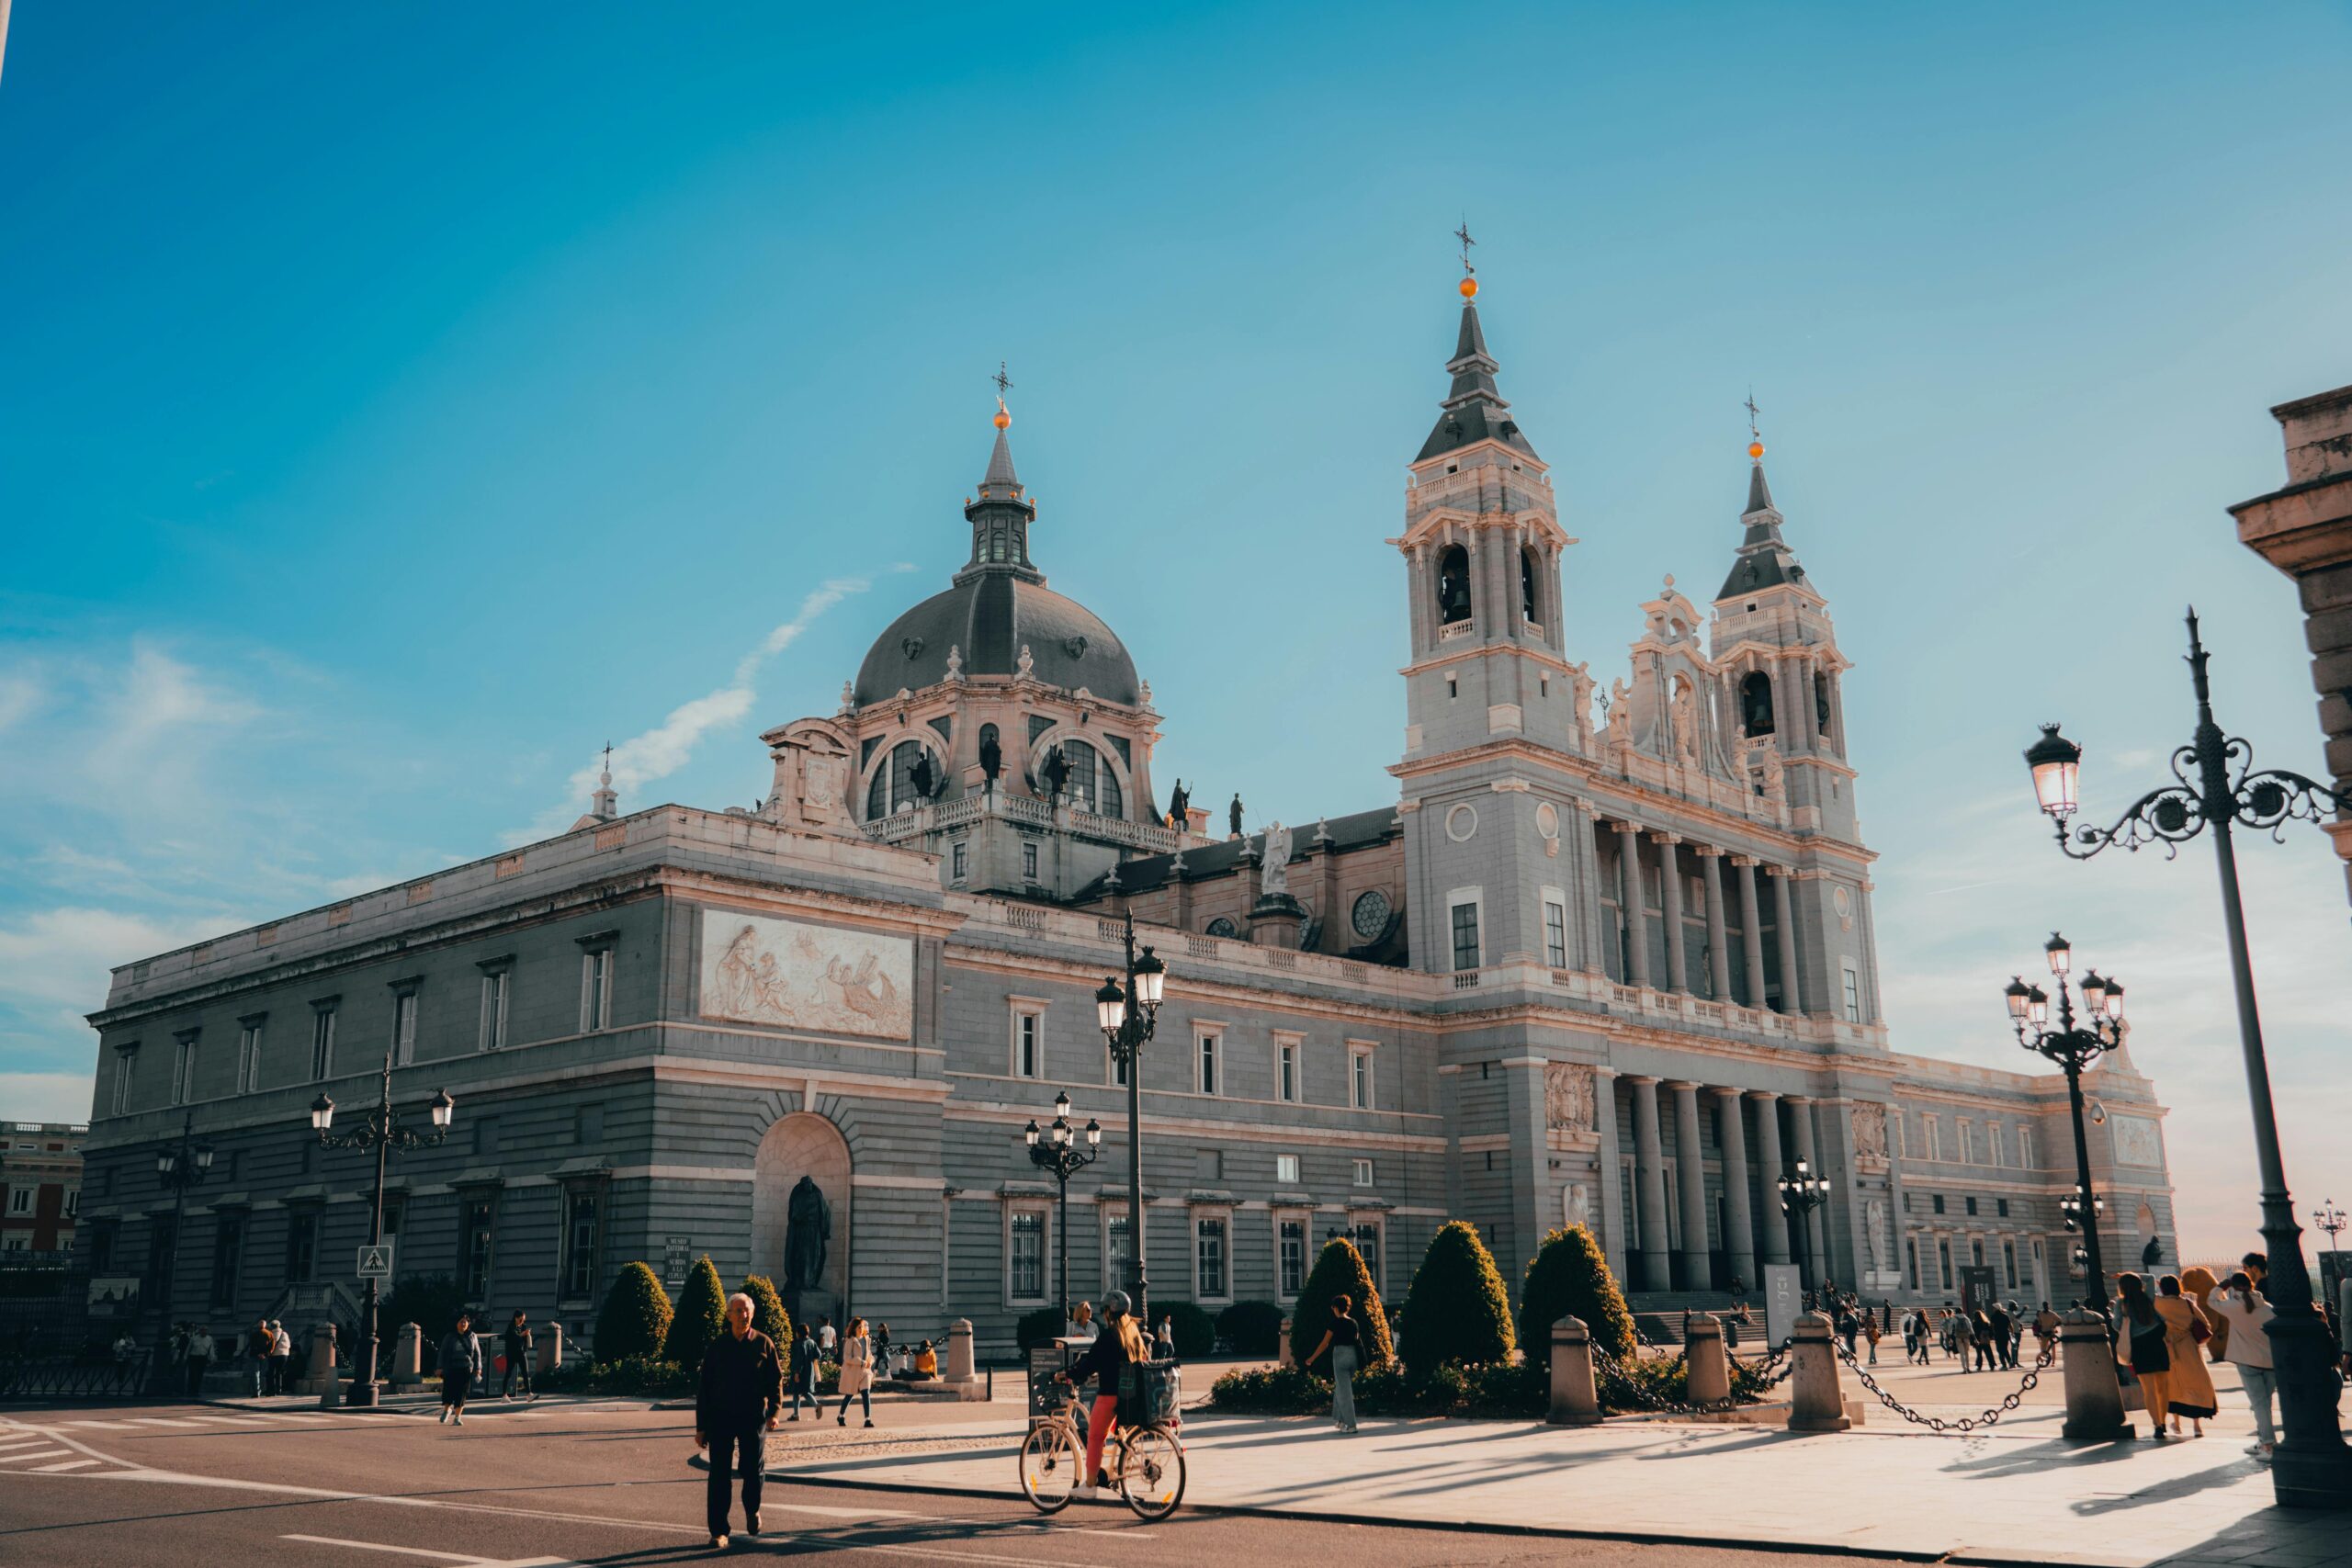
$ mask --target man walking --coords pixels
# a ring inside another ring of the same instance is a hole
[[[525,1312],[518,1308],[514,1312],[503,1336],[502,1349],[505,1363],[502,1385],[502,1400],[512,1400],[519,1385],[526,1401],[536,1399],[532,1365],[536,1339]]]
[[[459,1311],[451,1332],[440,1342],[438,1366],[442,1382],[440,1422],[463,1427],[463,1405],[473,1383],[480,1378],[483,1362],[480,1337],[472,1331],[470,1314]]]
[[[253,1361],[253,1392],[255,1398],[272,1390],[268,1388],[270,1364],[275,1347],[275,1335],[268,1319],[258,1319],[255,1325],[245,1336],[246,1349]]]
[[[272,1346],[270,1354],[269,1393],[283,1394],[288,1391],[292,1346],[290,1336],[280,1320],[271,1320]]]
[[[2016,1363],[2012,1333],[2012,1319],[2003,1304],[1996,1299],[1986,1314],[1998,1367],[2003,1370],[2014,1369]]]
[[[200,1397],[204,1379],[216,1354],[216,1343],[208,1327],[198,1325],[190,1336],[187,1344],[187,1394],[192,1399]]]
[[[792,1399],[790,1421],[798,1422],[802,1400],[806,1398],[813,1409],[822,1411],[817,1394],[820,1350],[815,1330],[805,1323],[800,1325],[790,1355],[789,1377]]]
[[[778,1428],[783,1372],[774,1342],[752,1326],[755,1305],[749,1295],[738,1292],[726,1302],[727,1332],[711,1342],[704,1355],[696,1400],[695,1443],[709,1452],[706,1514],[713,1550],[727,1548],[734,1472],[741,1470],[745,1534],[758,1536],[764,1460],[764,1433]]]

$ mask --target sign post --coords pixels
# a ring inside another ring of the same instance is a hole
[[[1793,1334],[1802,1302],[1801,1269],[1796,1264],[1767,1264],[1761,1266],[1766,1303],[1766,1332],[1768,1348],[1776,1348],[1789,1342]]]
[[[363,1280],[389,1280],[392,1275],[393,1242],[360,1246],[357,1249],[356,1275]]]

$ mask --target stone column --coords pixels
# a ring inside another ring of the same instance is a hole
[[[1758,1164],[1762,1188],[1762,1208],[1756,1225],[1757,1248],[1763,1264],[1784,1264],[1790,1261],[1785,1218],[1780,1212],[1776,1182],[1787,1173],[1781,1146],[1777,1093],[1770,1091],[1749,1091],[1758,1111]]]
[[[1685,1290],[1702,1291],[1713,1289],[1711,1269],[1702,1134],[1697,1098],[1698,1085],[1689,1082],[1675,1082],[1668,1085],[1674,1094],[1677,1132],[1679,1186],[1684,1285]]]
[[[1621,820],[1613,824],[1619,838],[1620,897],[1627,959],[1627,983],[1645,989],[1651,986],[1645,932],[1645,897],[1639,863],[1637,829],[1633,822]]]
[[[1757,861],[1753,856],[1733,855],[1731,860],[1737,872],[1737,883],[1748,984],[1743,1005],[1760,1010],[1766,1006],[1763,958],[1756,874]]]
[[[1661,1292],[1672,1289],[1668,1246],[1668,1221],[1657,1090],[1659,1079],[1646,1076],[1629,1076],[1634,1093],[1635,1173],[1639,1210],[1639,1287],[1645,1292]]]
[[[1576,897],[1581,921],[1581,949],[1578,959],[1585,973],[1597,976],[1605,975],[1605,951],[1598,855],[1598,809],[1592,801],[1579,797],[1574,801],[1577,831],[1575,861],[1572,873],[1577,882]]]
[[[1791,660],[1790,672],[1796,709],[1796,720],[1793,730],[1803,749],[1809,751],[1817,749],[1818,732],[1813,700],[1811,661],[1807,657]]]
[[[1810,1175],[1817,1178],[1826,1176],[1817,1156],[1813,1101],[1805,1097],[1792,1096],[1787,1098],[1791,1107],[1797,1158],[1806,1166]],[[1824,1247],[1824,1211],[1842,1195],[1832,1192],[1829,1201],[1816,1205],[1806,1213],[1804,1225],[1806,1255],[1804,1261],[1810,1276],[1809,1284],[1817,1288],[1829,1269]]]
[[[1595,1215],[1600,1231],[1596,1238],[1603,1248],[1613,1277],[1622,1281],[1629,1280],[1625,1243],[1627,1229],[1620,1175],[1619,1127],[1614,1090],[1615,1070],[1598,1066],[1593,1069],[1595,1113],[1599,1137],[1596,1173],[1598,1190],[1589,1212]]]
[[[1757,1268],[1742,1102],[1743,1092],[1736,1089],[1716,1088],[1711,1091],[1718,1098],[1718,1125],[1726,1204],[1724,1242],[1729,1274],[1752,1288],[1760,1282]]]
[[[1679,835],[1661,833],[1656,836],[1660,858],[1668,966],[1667,988],[1680,994],[1690,989],[1686,960],[1682,897],[1677,846],[1680,841]]]
[[[1699,848],[1703,874],[1710,974],[1714,1001],[1726,1002],[1733,1000],[1722,879],[1723,852],[1711,846]]]
[[[1550,1366],[1551,1393],[1548,1424],[1582,1426],[1598,1424],[1602,1421],[1590,1351],[1589,1326],[1580,1319],[1569,1314],[1552,1325]]]
[[[1796,1016],[1804,1011],[1799,975],[1790,874],[1786,868],[1777,868],[1772,876],[1776,910],[1778,954],[1782,975],[1781,1012]]]

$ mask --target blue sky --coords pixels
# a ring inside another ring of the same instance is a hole
[[[1021,472],[1041,499],[1039,561],[1126,638],[1169,720],[1158,773],[1292,821],[1389,800],[1402,723],[1402,469],[1431,422],[1454,327],[1451,228],[1469,217],[1503,389],[1555,473],[1567,525],[1571,649],[1613,674],[1664,571],[1703,599],[1736,545],[1751,383],[1790,538],[1837,615],[1896,1046],[2015,1066],[1996,990],[2055,924],[2132,985],[2136,1057],[2163,1090],[2189,1250],[2233,1253],[2252,1237],[2254,1181],[2210,856],[2064,864],[2029,807],[2018,749],[2052,716],[2089,745],[2088,798],[2119,810],[2189,730],[2178,615],[2204,611],[2224,719],[2269,761],[2317,772],[2319,741],[2291,585],[2237,545],[2223,507],[2284,480],[2271,404],[2352,380],[2346,17],[2339,6],[2256,7],[1476,7],[894,8],[885,18],[775,6],[18,6],[0,80],[0,1115],[81,1115],[108,964],[497,849],[576,815],[596,747],[620,742],[623,805],[749,803],[766,784],[760,728],[831,706],[871,638],[961,558],[959,504],[985,464],[991,371],[1010,361]],[[2298,1201],[2352,1195],[2342,1017],[2346,907],[2327,840],[2308,830],[2245,853],[2250,913]]]

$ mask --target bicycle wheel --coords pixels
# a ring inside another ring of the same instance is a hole
[[[1056,1420],[1035,1427],[1024,1442],[1020,1453],[1020,1473],[1023,1495],[1041,1513],[1051,1514],[1068,1506],[1080,1481],[1084,1454],[1068,1426]]]
[[[1133,1511],[1147,1521],[1167,1517],[1182,1501],[1187,1477],[1182,1444],[1171,1431],[1158,1425],[1129,1431],[1119,1479],[1120,1492]]]

